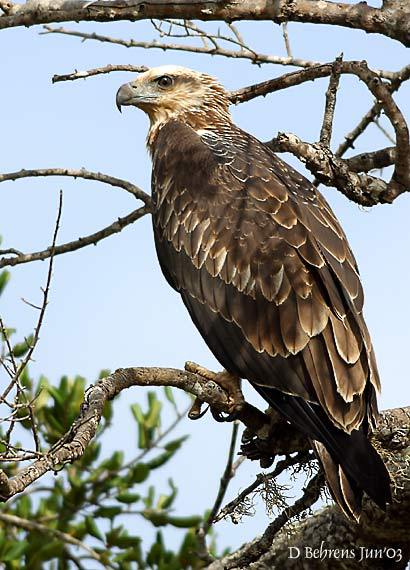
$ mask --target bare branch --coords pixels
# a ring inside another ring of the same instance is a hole
[[[311,459],[311,454],[306,451],[302,451],[293,456],[288,455],[285,459],[279,461],[272,472],[267,474],[263,473],[258,474],[255,479],[250,485],[240,492],[238,496],[224,507],[217,515],[213,521],[217,522],[229,516],[232,517],[233,522],[237,522],[234,515],[236,510],[246,501],[250,494],[254,494],[261,485],[268,479],[274,479],[290,467],[294,465],[306,463],[307,460]]]
[[[365,207],[373,206],[384,201],[384,196],[388,186],[386,182],[378,178],[350,171],[346,161],[336,157],[330,150],[319,143],[310,144],[300,140],[296,135],[291,134],[279,133],[277,137],[266,144],[276,152],[290,152],[299,158],[319,181],[328,186],[334,186],[349,199]]]
[[[221,506],[230,482],[235,474],[233,470],[233,462],[238,434],[239,424],[236,420],[233,425],[226,466],[223,474],[221,478],[217,496],[207,519],[203,525],[197,530],[197,534],[201,549],[199,553],[200,558],[205,561],[210,562],[214,559],[209,553],[206,543],[206,536],[215,521],[215,518]]]
[[[29,26],[54,22],[75,21],[107,21],[157,19],[174,18],[182,20],[223,20],[231,22],[237,20],[262,20],[273,21],[278,24],[291,21],[335,25],[364,30],[368,33],[379,33],[401,42],[406,46],[410,45],[410,34],[408,23],[410,8],[407,0],[397,0],[393,3],[385,1],[380,9],[361,4],[335,3],[329,0],[294,0],[290,2],[266,2],[266,0],[244,0],[235,3],[216,0],[134,0],[130,2],[123,0],[85,2],[81,0],[72,0],[68,2],[57,2],[50,7],[39,9],[39,3],[35,1],[22,4],[15,4],[9,12],[0,18],[0,29],[21,26]]]
[[[111,176],[98,172],[94,172],[83,169],[53,168],[47,168],[45,169],[24,169],[14,172],[0,174],[0,183],[6,181],[13,181],[24,178],[31,177],[63,176],[98,181],[113,186],[122,188],[144,202],[145,206],[151,207],[151,197],[138,187],[128,181]]]
[[[340,69],[339,73],[356,75],[364,83],[379,102],[395,130],[396,138],[396,158],[394,172],[390,181],[386,184],[383,180],[365,176],[359,176],[349,172],[347,167],[343,162],[338,160],[324,144],[317,147],[303,143],[293,135],[287,136],[282,135],[281,143],[282,149],[293,152],[304,161],[319,180],[328,185],[333,185],[343,192],[350,198],[364,205],[373,205],[380,202],[390,203],[401,194],[410,189],[410,151],[409,132],[405,119],[393,99],[390,90],[381,80],[379,76],[368,68],[365,62],[339,62]],[[271,92],[332,74],[333,64],[325,64],[320,66],[288,74],[278,78],[253,85],[231,93],[231,100],[235,103],[246,101],[259,96],[264,96]],[[338,172],[330,176],[334,163]],[[346,182],[350,187],[345,187]]]
[[[394,164],[396,155],[395,152],[395,147],[389,147],[376,151],[363,153],[344,160],[350,171],[355,172],[367,172],[373,169],[381,169]]]
[[[284,22],[282,25],[282,32],[284,40],[286,52],[289,58],[290,57],[291,58],[292,57],[292,53],[289,38],[288,31],[287,22]]]
[[[104,74],[110,73],[114,71],[122,71],[138,73],[142,73],[148,71],[149,68],[145,66],[139,66],[123,64],[113,65],[115,64],[111,64],[100,68],[96,68],[85,71],[76,71],[72,73],[63,75],[54,75],[52,78],[52,82],[55,83],[65,81],[70,81],[80,79],[85,79],[89,77]]]
[[[47,169],[38,169],[22,170],[15,172],[0,174],[0,182],[20,179],[30,177],[63,176],[93,180],[124,189],[138,199],[142,200],[146,206],[137,209],[126,216],[119,218],[108,226],[92,234],[64,244],[56,246],[54,251],[54,255],[58,255],[77,250],[92,244],[96,245],[100,241],[110,236],[123,230],[123,229],[151,211],[152,203],[150,196],[135,185],[125,180],[97,172],[93,172],[82,169],[49,168]],[[52,251],[50,247],[41,251],[30,253],[23,253],[11,248],[10,254],[14,257],[2,257],[0,260],[0,267],[12,266],[37,260],[43,260],[50,257]]]
[[[332,131],[336,100],[336,96],[339,84],[340,76],[340,63],[342,60],[342,55],[335,59],[335,61],[330,78],[329,85],[326,94],[326,101],[324,117],[320,133],[320,142],[324,145],[328,147],[330,146],[331,135]]]
[[[121,232],[124,228],[133,223],[151,211],[150,207],[144,206],[133,211],[129,214],[121,218],[121,217],[108,226],[92,234],[64,244],[56,246],[54,250],[54,256],[78,250],[89,245],[94,245],[113,234]],[[38,260],[44,260],[48,258],[52,255],[52,251],[50,247],[41,251],[19,255],[11,258],[0,258],[0,268],[7,266],[13,266]]]
[[[234,59],[245,59],[257,64],[267,63],[272,64],[278,64],[287,66],[310,67],[321,64],[318,62],[298,58],[270,55],[257,53],[253,51],[248,47],[244,48],[242,44],[238,44],[241,49],[237,50],[230,50],[216,45],[208,46],[194,46],[186,44],[164,43],[160,43],[157,41],[138,41],[133,39],[127,40],[112,37],[94,33],[88,33],[75,30],[71,30],[61,27],[57,28],[49,26],[44,26],[45,33],[50,33],[66,35],[80,38],[83,40],[92,40],[119,45],[129,48],[157,49],[175,51],[181,51],[190,53],[205,54],[213,56],[216,55]],[[209,35],[197,37],[210,39]]]
[[[95,434],[102,416],[105,403],[115,397],[123,390],[132,386],[171,386],[181,389],[206,402],[216,409],[226,413],[229,409],[229,396],[220,386],[210,379],[215,373],[207,371],[206,377],[184,370],[164,368],[151,368],[141,367],[135,368],[119,369],[105,378],[100,380],[86,391],[79,415],[69,431],[40,459],[22,470],[13,477],[9,479],[4,472],[0,471],[0,497],[4,501],[21,492],[47,472],[54,471],[57,467],[80,458]],[[270,425],[267,416],[246,402],[244,408],[239,415],[239,420],[251,429],[255,430],[264,423]],[[280,442],[276,442],[276,446],[280,446]]]
[[[345,136],[345,140],[339,146],[335,153],[337,157],[342,157],[349,148],[354,148],[354,143],[357,139],[375,119],[379,117],[383,109],[382,103],[376,100],[376,101],[366,114],[363,117],[356,127],[347,135]],[[388,86],[392,94],[393,93],[398,90],[401,86],[403,82],[407,81],[410,77],[410,64],[390,76],[391,84]]]

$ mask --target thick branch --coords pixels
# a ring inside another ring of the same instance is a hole
[[[86,448],[94,436],[98,427],[106,401],[112,399],[123,390],[132,386],[173,386],[184,390],[222,411],[229,411],[229,397],[218,384],[194,372],[163,368],[129,368],[118,370],[89,388],[86,392],[79,416],[68,433],[55,444],[43,457],[21,471],[15,476],[9,479],[4,472],[0,470],[0,500],[4,501],[25,489],[44,474],[50,471],[55,471],[58,466],[75,460],[82,456]],[[240,418],[246,425],[255,426],[262,426],[266,415],[247,403]],[[187,368],[196,368],[188,363]],[[209,372],[208,377],[213,373]]]
[[[328,148],[319,143],[310,144],[300,140],[296,135],[291,134],[279,133],[277,137],[266,144],[276,152],[290,152],[299,158],[320,182],[328,186],[334,186],[349,199],[363,206],[372,206],[385,201],[384,197],[388,186],[386,182],[378,178],[365,174],[361,174],[349,169],[348,162],[335,156]]]
[[[395,130],[396,138],[395,167],[391,180],[386,184],[383,180],[365,176],[359,176],[349,172],[347,165],[341,161],[324,145],[310,145],[303,143],[292,135],[283,137],[278,141],[271,141],[270,145],[278,148],[278,144],[284,150],[292,152],[305,161],[307,165],[319,180],[328,185],[333,185],[352,199],[364,205],[371,205],[381,202],[386,202],[390,203],[401,194],[410,189],[410,147],[408,127],[402,113],[393,100],[390,89],[381,80],[379,76],[368,68],[365,62],[353,62],[338,62],[338,73],[355,75],[366,84],[368,88],[379,102]],[[274,91],[326,76],[331,75],[335,64],[325,64],[320,66],[291,73],[275,79],[252,85],[231,93],[231,100],[235,103],[246,101],[259,96],[264,96]],[[334,165],[337,169],[333,173]]]
[[[410,407],[382,412],[377,430],[373,436],[373,443],[382,455],[389,469],[393,482],[394,501],[385,513],[376,507],[372,501],[365,499],[363,511],[359,525],[347,519],[337,506],[329,506],[310,517],[287,526],[278,532],[270,535],[270,541],[263,542],[266,532],[263,537],[243,546],[238,551],[208,566],[209,570],[237,570],[247,568],[260,570],[293,569],[318,567],[351,570],[362,568],[372,570],[381,570],[385,568],[405,568],[409,557],[410,520],[408,514],[410,507],[410,463],[409,459],[410,437]],[[309,552],[306,547],[322,552],[321,558],[309,558]],[[394,559],[397,564],[387,564]],[[339,555],[343,550],[344,556]]]
[[[23,4],[13,4],[10,8],[8,3],[3,2],[7,11],[0,19],[0,29],[14,27],[68,21],[106,21],[156,19],[171,18],[189,20],[225,20],[229,22],[236,20],[268,20],[279,24],[289,21],[336,25],[363,30],[369,33],[379,33],[397,40],[407,46],[410,45],[410,33],[408,22],[410,7],[407,0],[395,0],[395,2],[384,2],[383,8],[373,8],[364,3],[351,4],[334,2],[327,0],[280,0],[276,2],[263,0],[242,0],[238,2],[222,2],[218,0],[203,1],[199,0],[116,0],[108,2],[87,2],[74,0],[34,1]]]
[[[389,166],[395,163],[396,158],[395,147],[389,147],[375,151],[362,153],[349,158],[344,161],[351,172],[367,172],[374,169],[381,169]]]

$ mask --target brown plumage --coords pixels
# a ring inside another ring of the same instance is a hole
[[[383,509],[390,498],[389,476],[380,458],[366,438],[377,417],[375,390],[380,387],[376,363],[369,334],[363,316],[363,294],[356,263],[341,226],[324,198],[310,182],[279,158],[265,145],[233,124],[228,108],[229,99],[222,86],[209,76],[183,68],[167,66],[153,69],[120,88],[117,97],[117,105],[135,105],[148,113],[151,123],[148,140],[153,163],[152,190],[155,207],[153,222],[156,247],[161,268],[170,285],[180,293],[193,321],[211,350],[225,369],[235,376],[248,379],[264,398],[311,439],[334,498],[348,516],[359,518],[363,490]]]

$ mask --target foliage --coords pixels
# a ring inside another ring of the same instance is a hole
[[[170,405],[175,415],[174,426],[185,416],[178,411],[171,389],[167,388],[162,399],[155,391],[148,392],[146,404],[136,403],[130,406],[135,423],[132,427],[140,452],[130,461],[125,461],[122,451],[116,451],[107,457],[102,451],[102,439],[112,423],[113,409],[111,402],[106,408],[99,431],[81,459],[58,470],[51,481],[33,487],[0,507],[0,559],[5,570],[16,570],[22,568],[29,570],[108,567],[126,570],[151,568],[173,570],[204,567],[197,554],[198,548],[195,528],[204,521],[204,515],[177,516],[173,510],[178,489],[172,479],[168,479],[167,488],[150,483],[153,470],[162,469],[166,478],[166,466],[181,448],[187,436],[174,439],[167,437],[161,429],[163,406]],[[78,414],[83,398],[86,381],[81,375],[74,378],[63,376],[56,387],[44,376],[35,381],[26,367],[20,377],[20,401],[33,402],[40,448],[38,453],[52,445],[67,432]],[[29,452],[25,447],[32,434],[32,423],[26,406],[22,405],[14,410],[14,433],[24,444],[15,441],[11,444],[9,434],[0,427],[0,467],[11,477],[21,466],[21,462],[11,459],[28,457]],[[9,340],[15,336],[15,330],[5,327],[2,336],[2,364],[6,365],[11,358],[10,349],[15,359],[23,359],[29,349],[31,340],[29,336],[13,344]],[[180,548],[174,551],[167,548],[161,528],[168,525],[181,530]],[[157,528],[154,542],[148,546],[141,543],[140,530],[143,520]],[[4,270],[0,275],[0,294],[4,289],[9,276]],[[107,375],[108,371],[101,371],[101,377]]]

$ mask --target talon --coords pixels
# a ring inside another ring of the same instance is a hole
[[[211,412],[213,417],[215,420],[216,421],[221,423],[226,421],[224,418],[223,413],[218,410],[212,407],[210,407]]]
[[[197,420],[201,418],[205,415],[209,408],[209,406],[206,407],[204,411],[201,412],[201,408],[204,403],[201,399],[197,397],[191,407],[188,413],[188,415],[189,419],[193,420]]]
[[[229,399],[229,406],[227,412],[227,416],[222,416],[219,412],[219,419],[216,421],[235,421],[239,416],[244,406],[245,402],[241,389],[241,379],[226,371],[215,374],[214,381],[224,389],[228,393]]]

